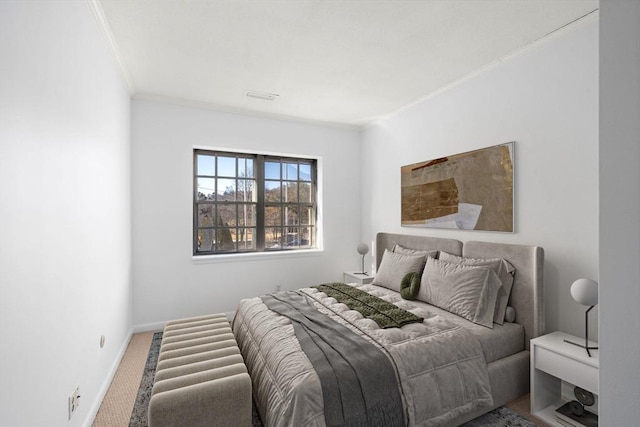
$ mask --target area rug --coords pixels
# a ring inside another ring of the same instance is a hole
[[[129,427],[148,427],[148,419],[147,414],[149,401],[151,394],[157,361],[163,333],[159,332],[154,334],[134,407],[130,419]],[[500,407],[471,421],[466,423],[461,427],[536,427],[536,424],[531,422],[505,407]],[[253,427],[262,427],[263,425],[254,404],[252,421]]]
[[[148,407],[152,389],[160,347],[162,339],[162,332],[156,332],[153,336],[139,388],[133,410],[130,419],[129,427],[148,427]]]

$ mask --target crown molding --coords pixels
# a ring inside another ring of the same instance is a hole
[[[536,40],[485,65],[419,98],[405,105],[394,111],[369,121],[363,125],[365,129],[373,125],[380,120],[386,120],[414,107],[414,106],[427,100],[438,96],[467,82],[475,79],[481,75],[493,69],[531,52],[547,44],[565,36],[577,28],[592,22],[599,20],[599,7],[574,20],[542,36]]]
[[[131,94],[135,93],[135,87],[130,74],[128,71],[112,32],[100,3],[99,0],[87,0],[88,5],[93,14],[99,28],[116,63],[127,86],[129,93]]]
[[[188,108],[211,111],[224,114],[230,114],[264,119],[275,120],[293,123],[352,131],[360,131],[362,128],[362,124],[356,123],[338,122],[319,120],[266,112],[219,104],[214,104],[209,102],[168,96],[151,93],[137,92],[132,94],[131,98],[134,100],[166,104]]]

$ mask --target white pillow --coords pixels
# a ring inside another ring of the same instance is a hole
[[[380,265],[374,278],[372,284],[385,287],[400,292],[400,284],[405,275],[412,272],[421,273],[424,268],[426,256],[420,255],[408,255],[391,252],[385,249]]]
[[[417,298],[418,299],[451,312],[473,322],[493,329],[493,320],[498,292],[501,287],[499,279],[491,268],[484,266],[469,266],[450,263],[428,257]]]
[[[499,291],[498,300],[494,314],[493,321],[501,325],[504,324],[507,305],[512,288],[515,272],[515,268],[506,260],[499,258],[481,259],[469,258],[465,258],[450,254],[445,252],[441,252],[439,258],[441,260],[452,263],[464,265],[479,266],[489,266],[498,276],[503,288]]]

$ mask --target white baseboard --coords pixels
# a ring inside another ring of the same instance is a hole
[[[114,361],[100,389],[83,425],[83,427],[91,427],[110,386],[127,349],[133,333],[133,329],[128,332]]]
[[[154,332],[158,332],[163,330],[166,323],[166,321],[162,321],[164,322],[157,322],[138,325],[134,325],[132,331],[133,329],[133,333],[149,332],[153,331]]]
[[[167,321],[149,323],[145,324],[135,325],[133,327],[133,333],[149,332],[151,331],[158,332],[163,330]],[[226,312],[224,313],[227,318],[231,323],[235,315],[235,310],[230,312]]]
[[[163,331],[166,321],[138,325],[134,325],[127,335],[113,363],[111,368],[100,389],[86,419],[82,427],[91,427],[93,423],[104,398],[106,395],[129,344],[133,334],[154,331]],[[235,311],[224,313],[230,322],[235,316]]]

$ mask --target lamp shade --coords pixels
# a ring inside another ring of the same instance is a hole
[[[365,243],[360,243],[357,248],[357,252],[361,255],[366,255],[369,251],[369,246]]]
[[[570,292],[573,299],[577,302],[583,305],[588,306],[593,306],[598,304],[598,283],[594,280],[582,278],[575,281],[571,286]]]

